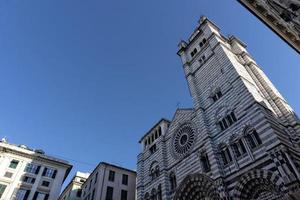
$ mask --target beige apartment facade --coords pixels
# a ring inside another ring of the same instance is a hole
[[[66,187],[61,194],[59,198],[59,200],[81,200],[82,192],[82,186],[85,182],[87,178],[88,178],[90,174],[89,173],[77,172],[76,173],[69,184]]]
[[[89,177],[86,181],[82,186],[82,200],[135,200],[136,188],[136,172],[132,170],[111,164],[103,162],[101,162],[92,172]]]
[[[5,139],[0,140],[0,200],[57,200],[60,192],[62,184],[69,173],[72,167],[67,161],[48,156],[41,150],[33,150],[24,145],[16,145],[7,143]]]

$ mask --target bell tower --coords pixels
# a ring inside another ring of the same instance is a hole
[[[232,199],[236,200],[249,199],[300,199],[300,151],[299,144],[300,126],[299,119],[283,97],[274,86],[246,49],[246,44],[236,37],[232,36],[228,37],[223,36],[218,26],[205,17],[201,17],[196,28],[186,42],[182,41],[178,44],[179,49],[177,53],[182,60],[184,73],[194,104],[193,108],[178,108],[171,120],[161,120],[150,129],[139,142],[144,146],[142,152],[138,155],[137,172],[137,192],[139,200],[161,199],[166,200],[174,200],[191,199],[195,200],[208,199]]]
[[[194,104],[194,108],[201,128],[204,140],[208,139],[205,146],[213,151],[210,160],[214,169],[211,177],[225,183],[223,188],[227,191],[227,195],[232,196],[234,192],[226,184],[225,176],[241,173],[240,170],[246,167],[250,170],[258,167],[258,160],[267,157],[275,162],[279,162],[278,155],[282,155],[286,158],[284,162],[290,162],[289,167],[278,167],[278,171],[287,185],[299,180],[299,159],[298,159],[300,127],[299,119],[292,109],[268,78],[246,49],[246,44],[234,36],[227,37],[223,36],[218,27],[203,15],[200,19],[197,27],[187,41],[182,41],[178,44],[179,49],[177,53],[182,60],[184,72]],[[251,162],[246,165],[242,164],[241,158],[243,154],[248,154]],[[269,168],[266,163],[258,168]],[[290,153],[295,150],[295,154]]]

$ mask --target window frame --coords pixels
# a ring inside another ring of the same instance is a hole
[[[108,179],[110,182],[114,182],[115,180],[115,171],[111,170],[109,170],[109,174]]]
[[[121,191],[121,200],[127,200],[128,198],[128,191],[123,189]],[[125,195],[125,199],[124,196],[123,195]]]
[[[122,185],[128,185],[128,181],[129,177],[127,174],[122,174]]]
[[[10,161],[10,163],[9,168],[14,169],[16,169],[19,163],[19,160],[16,160],[14,159]]]
[[[41,167],[42,166],[34,163],[27,163],[26,168],[25,166],[24,172],[28,173],[35,174],[37,175],[39,172]]]
[[[114,188],[110,186],[107,186],[106,191],[106,195],[105,200],[113,200],[113,196]]]
[[[221,156],[224,166],[228,165],[233,161],[232,156],[230,152],[229,147],[223,147],[221,150]]]
[[[210,171],[211,171],[211,167],[208,157],[207,153],[203,154],[200,156],[201,165],[204,172],[206,173]]]
[[[4,194],[7,187],[7,185],[2,183],[0,183],[0,198],[1,198],[3,194]]]

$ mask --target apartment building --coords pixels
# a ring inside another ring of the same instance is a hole
[[[85,200],[135,200],[136,184],[136,172],[122,167],[107,163],[101,161],[93,171],[85,182],[82,186],[82,199]]]
[[[88,178],[90,174],[89,173],[77,172],[76,173],[69,184],[66,187],[61,194],[59,198],[59,200],[81,200],[82,190],[82,186],[85,182],[87,178]]]
[[[0,142],[0,200],[57,200],[63,183],[65,179],[68,175],[72,167],[68,162],[45,154],[43,150],[33,150],[24,145],[19,145],[9,144],[4,138]]]

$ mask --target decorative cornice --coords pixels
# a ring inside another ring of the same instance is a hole
[[[294,11],[284,6],[291,2],[287,1],[282,5],[275,0],[268,1],[266,0],[238,0],[241,4],[257,17],[280,37],[299,53],[300,53],[300,34],[299,36],[300,28],[300,24],[297,25],[296,21],[300,23],[299,19],[300,17],[299,11]],[[293,16],[290,20],[286,19],[283,14],[287,15],[288,13]],[[280,13],[273,5],[278,4],[278,8],[285,10]],[[299,28],[295,27],[299,25]]]

